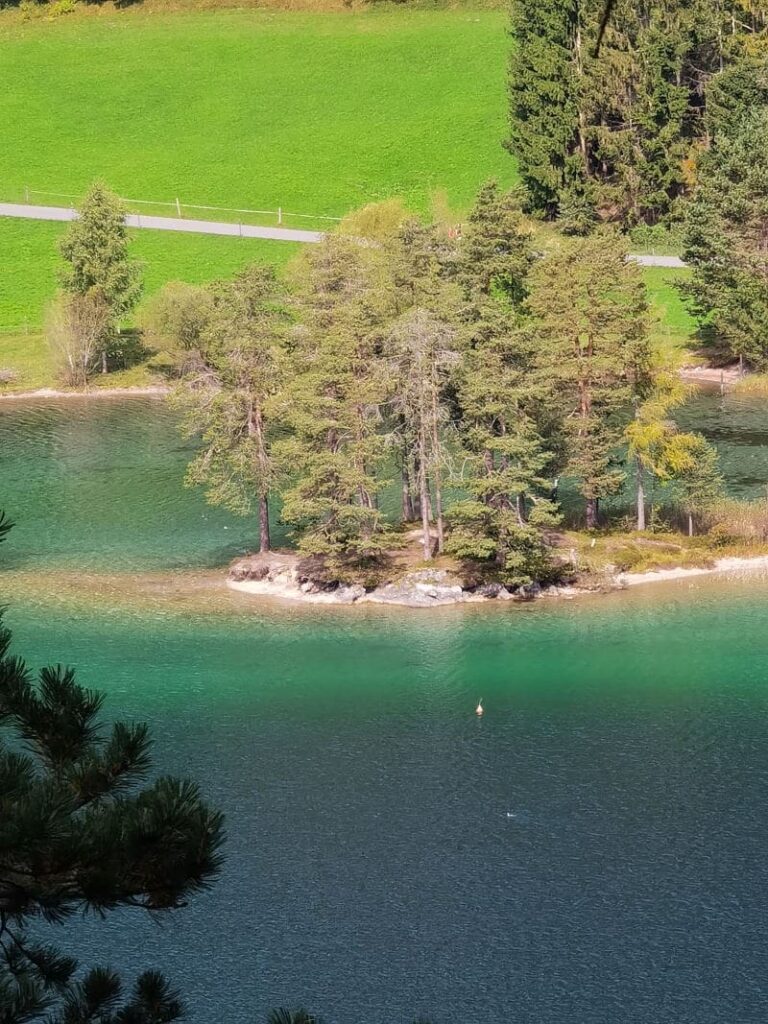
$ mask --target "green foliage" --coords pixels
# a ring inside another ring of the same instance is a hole
[[[322,1019],[317,1017],[303,1009],[291,1010],[283,1008],[272,1009],[267,1018],[267,1024],[322,1024]]]
[[[512,195],[502,196],[493,185],[486,185],[480,192],[459,252],[459,278],[465,291],[462,314],[465,349],[460,367],[456,373],[456,394],[461,415],[458,434],[463,456],[462,484],[472,497],[453,506],[450,511],[451,533],[447,549],[459,558],[492,563],[503,583],[520,586],[542,578],[546,561],[540,527],[557,523],[556,509],[548,499],[554,483],[545,476],[553,461],[552,451],[543,438],[537,418],[541,404],[548,396],[548,388],[537,374],[530,336],[521,329],[521,304],[527,292],[528,274],[534,261],[530,236],[523,230],[519,204]]]
[[[540,262],[532,272],[528,308],[532,317],[529,329],[536,348],[539,367],[553,386],[554,398],[558,403],[567,439],[569,473],[576,477],[587,504],[587,526],[597,525],[597,500],[620,489],[625,475],[615,456],[623,428],[629,418],[633,396],[642,394],[650,379],[650,351],[645,293],[637,268],[626,262],[624,245],[619,238],[607,233],[574,240]]]
[[[176,400],[186,411],[184,427],[190,436],[199,435],[202,445],[188,468],[187,484],[205,486],[207,500],[238,515],[248,515],[258,506],[260,550],[265,551],[270,548],[268,497],[280,474],[272,450],[272,417],[281,392],[285,368],[284,338],[290,321],[282,291],[272,267],[254,265],[229,282],[221,282],[206,292],[200,289],[176,289],[165,293],[158,315],[161,324],[190,355],[185,376]]]
[[[149,337],[179,354],[190,352],[202,345],[202,337],[211,317],[213,302],[210,288],[174,281],[164,286],[146,305],[141,314],[140,324]]]
[[[517,587],[546,582],[554,577],[553,563],[540,528],[541,524],[535,510],[529,522],[522,522],[517,509],[509,504],[504,508],[495,507],[486,501],[466,500],[454,503],[450,511],[451,530],[446,550],[461,560],[486,566],[489,577],[508,586]]]
[[[507,145],[518,161],[521,177],[528,190],[535,209],[550,212],[556,211],[564,191],[579,173],[577,152],[578,118],[577,80],[572,51],[578,8],[577,0],[554,0],[548,4],[536,0],[512,0],[510,12],[513,43],[509,69],[510,134]]]
[[[141,975],[126,996],[117,973],[100,967],[78,975],[78,962],[38,938],[46,926],[58,926],[80,912],[104,913],[131,906],[160,914],[185,904],[191,896],[209,887],[221,865],[222,817],[203,802],[195,784],[166,777],[141,788],[151,765],[148,728],[142,724],[115,723],[107,734],[99,721],[104,695],[78,685],[73,671],[60,666],[43,668],[35,681],[22,659],[10,653],[10,632],[0,624],[0,1015],[5,1024],[21,1024],[43,1018],[55,1024],[85,1024],[96,1019],[103,1024],[167,1024],[183,1015],[181,1000],[163,977],[153,971]],[[6,536],[11,524],[0,513],[0,541]]]
[[[502,298],[512,305],[519,305],[525,296],[526,277],[534,261],[531,232],[524,221],[520,205],[522,197],[518,191],[501,192],[496,181],[490,181],[480,189],[462,234],[460,258],[459,278],[470,302],[489,296]]]
[[[142,294],[141,267],[129,257],[127,231],[124,223],[125,209],[118,199],[101,183],[95,183],[88,191],[78,210],[78,219],[72,222],[60,242],[60,251],[65,263],[60,275],[61,285],[70,293],[82,295],[97,293],[109,306],[116,321],[125,317],[135,306]]]
[[[701,434],[690,433],[676,435],[670,444],[667,454],[667,462],[677,486],[680,507],[688,518],[689,534],[693,535],[695,519],[706,515],[715,505],[722,495],[723,483],[718,467],[718,457],[716,451]]]
[[[533,208],[551,215],[559,212],[569,233],[585,234],[598,219],[616,221],[626,227],[669,219],[687,186],[691,151],[704,142],[707,130],[721,130],[752,104],[766,102],[762,57],[767,13],[752,6],[747,19],[737,0],[714,4],[707,0],[655,0],[639,5],[629,0],[615,1],[597,56],[596,43],[605,0],[557,0],[543,5],[530,0],[514,0],[512,10],[513,48],[510,65],[510,150],[517,155]]]
[[[732,135],[720,134],[711,150],[700,158],[698,184],[686,214],[684,259],[694,268],[692,278],[682,288],[706,338],[729,358],[740,356],[757,369],[768,368],[768,276],[764,260],[765,226],[768,210],[768,110],[757,110]]]
[[[344,563],[363,564],[382,558],[392,540],[376,499],[385,482],[381,474],[387,455],[387,441],[380,429],[382,407],[391,392],[391,380],[377,344],[386,312],[379,279],[381,252],[340,236],[331,236],[308,252],[302,262],[299,299],[303,324],[295,346],[290,378],[284,394],[284,420],[293,433],[278,443],[279,457],[292,474],[292,483],[283,495],[282,518],[296,528],[301,553],[320,556],[341,570]]]

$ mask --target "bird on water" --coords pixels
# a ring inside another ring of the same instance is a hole
[[[481,716],[484,714],[484,710],[482,702],[483,699],[481,698],[478,703],[477,708],[476,706],[475,712],[477,716]]]

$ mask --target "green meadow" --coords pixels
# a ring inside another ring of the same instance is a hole
[[[4,140],[0,153],[0,199],[19,200],[27,189],[78,195],[97,177],[127,198],[286,211],[289,225],[319,227],[322,222],[290,218],[291,213],[337,217],[367,202],[399,195],[415,210],[425,210],[440,190],[457,211],[466,208],[479,184],[491,175],[508,184],[514,180],[514,163],[500,145],[505,133],[505,69],[508,46],[504,11],[474,9],[411,11],[392,9],[314,14],[258,10],[170,13],[137,10],[24,21],[15,13],[0,14],[3,79],[0,101]],[[42,305],[52,291],[53,244],[60,226],[0,221],[0,257],[13,276],[0,287],[0,325],[41,321]],[[203,278],[229,273],[242,263],[246,249],[238,240],[140,235],[135,250],[147,263],[148,288],[173,276]],[[287,250],[281,245],[252,249],[253,256],[283,261]],[[33,194],[34,201],[67,204],[68,199]]]

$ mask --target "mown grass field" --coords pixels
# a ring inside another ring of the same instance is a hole
[[[506,120],[505,71],[509,43],[505,11],[484,9],[428,10],[389,9],[316,13],[257,10],[161,12],[139,7],[125,11],[79,14],[60,19],[23,21],[16,12],[0,13],[4,89],[0,90],[0,115],[5,143],[0,149],[0,199],[21,199],[26,188],[79,195],[98,176],[127,197],[266,209],[338,216],[369,201],[400,195],[414,210],[426,211],[439,190],[456,211],[465,211],[481,181],[493,176],[506,184],[515,181],[514,163],[501,146]],[[14,366],[28,387],[51,382],[48,352],[37,333],[56,285],[56,243],[63,225],[1,218],[0,225],[0,366]],[[132,251],[145,265],[146,295],[171,278],[197,282],[231,274],[254,259],[283,265],[298,248],[286,243],[138,231],[132,237]],[[674,273],[650,269],[646,274],[659,323],[659,342],[679,350],[693,330],[673,286]],[[68,203],[68,198],[34,196],[39,202]]]
[[[100,177],[124,197],[194,203],[337,216],[372,200],[401,195],[414,210],[427,210],[433,192],[444,189],[452,206],[465,209],[481,181],[493,175],[506,184],[514,179],[514,163],[500,145],[505,133],[505,70],[508,47],[504,11],[476,9],[410,11],[396,9],[311,14],[285,11],[233,10],[157,13],[140,9],[24,22],[13,12],[0,15],[3,80],[0,101],[3,145],[0,149],[0,198],[21,199],[26,188],[80,195],[92,180]],[[0,283],[0,326],[41,321],[42,304],[52,291],[53,245],[59,226],[0,220],[0,261],[12,270],[11,280]],[[149,288],[166,278],[228,274],[242,261],[239,241],[141,234],[136,249],[146,261]],[[264,257],[282,262],[286,254],[262,246]],[[35,201],[67,204],[66,198],[34,196]],[[320,226],[297,220],[295,226]]]
[[[687,270],[674,270],[656,267],[645,267],[642,272],[647,287],[653,320],[653,332],[656,343],[661,351],[689,362],[692,357],[691,347],[697,325],[686,308],[677,287],[691,272]]]

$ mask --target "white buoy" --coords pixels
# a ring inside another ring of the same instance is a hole
[[[482,698],[481,698],[476,708],[476,712],[475,712],[477,716],[482,716],[484,713],[484,709],[482,703]]]

